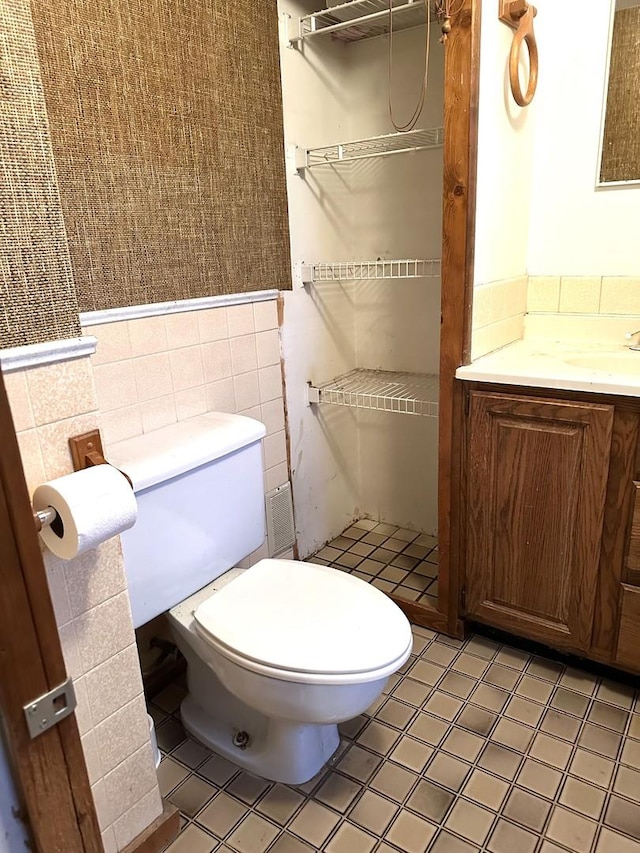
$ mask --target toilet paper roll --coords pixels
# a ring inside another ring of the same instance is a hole
[[[102,464],[69,474],[41,485],[35,491],[33,497],[33,510],[38,511],[51,507],[55,509],[57,517],[51,525],[43,528],[40,533],[44,542],[55,555],[63,559],[71,559],[129,528],[135,523],[137,516],[137,506],[134,492],[124,475],[113,466]]]

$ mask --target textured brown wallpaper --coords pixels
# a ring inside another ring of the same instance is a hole
[[[28,0],[0,0],[0,348],[73,337],[79,334],[76,300],[50,142],[29,4]]]
[[[605,125],[600,180],[604,182],[634,180],[640,180],[640,7],[617,10],[615,15]]]
[[[31,0],[55,158],[80,310],[90,310],[235,292],[291,286],[283,148],[276,0],[258,7],[248,0]]]

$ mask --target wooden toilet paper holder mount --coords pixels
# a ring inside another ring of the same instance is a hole
[[[79,471],[91,467],[108,463],[104,456],[104,450],[99,429],[95,429],[69,438],[68,442],[72,459],[74,471]],[[41,531],[43,527],[51,525],[55,520],[57,515],[55,509],[49,508],[33,513],[34,521],[37,532]],[[133,488],[132,480],[126,473],[121,471],[131,487]]]

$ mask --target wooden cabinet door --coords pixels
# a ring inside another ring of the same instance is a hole
[[[468,502],[466,615],[514,633],[557,646],[587,649],[591,639],[614,410],[613,406],[549,400],[471,391],[468,430]]]

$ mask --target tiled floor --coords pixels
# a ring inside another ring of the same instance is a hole
[[[371,583],[387,593],[391,593],[406,600],[428,603],[437,608],[438,578],[438,549],[435,537],[387,524],[364,519],[357,522],[307,561],[330,566],[346,571]]]
[[[368,713],[341,726],[343,739],[338,753],[316,778],[297,788],[256,779],[186,737],[180,724],[178,707],[185,690],[171,685],[150,704],[164,756],[159,771],[161,791],[183,812],[183,833],[168,849],[173,853],[202,853],[232,851],[243,853],[372,853],[470,853],[483,850],[492,853],[627,853],[640,852],[640,697],[631,689],[475,635],[463,642],[414,627],[414,654],[399,674],[391,678],[384,695]]]

